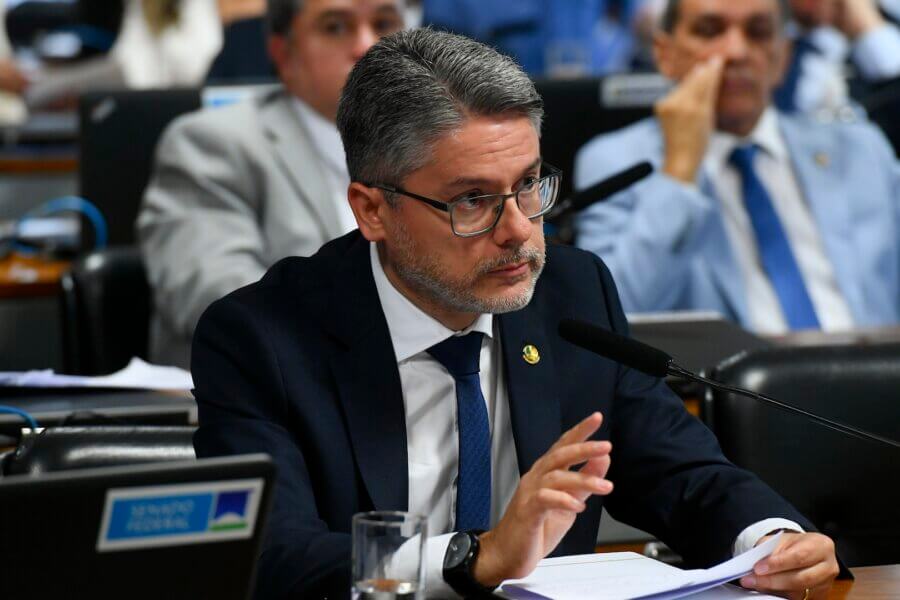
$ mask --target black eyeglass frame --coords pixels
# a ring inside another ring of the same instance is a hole
[[[439,210],[449,213],[451,220],[451,229],[454,235],[461,237],[476,237],[494,229],[502,216],[507,200],[511,197],[515,197],[517,206],[521,210],[519,202],[519,194],[522,189],[506,194],[485,194],[466,198],[462,198],[449,202],[440,201],[407,191],[402,188],[385,184],[376,184],[362,183],[368,187],[409,197],[427,204]],[[488,226],[476,232],[458,233],[455,228],[453,207],[462,202],[476,200],[485,198],[500,198],[499,206],[494,221]],[[554,197],[539,213],[526,217],[531,220],[544,216],[552,209],[558,198],[562,174],[562,170],[547,163],[543,163],[541,167],[547,169],[548,173],[538,179],[531,185],[540,186],[543,181],[553,178],[557,179]]]

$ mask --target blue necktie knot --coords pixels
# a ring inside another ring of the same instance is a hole
[[[734,149],[730,156],[730,162],[741,172],[742,176],[753,171],[753,162],[759,148],[755,145],[751,144],[739,146]]]
[[[482,332],[472,332],[463,336],[453,336],[429,348],[427,352],[443,365],[454,378],[480,373],[480,353],[483,336]]]

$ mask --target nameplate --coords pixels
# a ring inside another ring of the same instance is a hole
[[[262,478],[191,484],[179,484],[144,487],[115,488],[107,490],[97,545],[97,552],[108,552],[153,547],[172,546],[250,538],[254,531],[263,488]]]

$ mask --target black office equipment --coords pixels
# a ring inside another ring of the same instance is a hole
[[[114,247],[93,252],[75,262],[61,280],[61,295],[64,371],[69,374],[92,375],[108,374],[124,368],[132,357],[148,358],[148,334],[152,305],[151,293],[139,251],[133,247]]]
[[[79,109],[79,193],[98,207],[107,219],[110,244],[130,244],[134,242],[134,225],[143,193],[151,175],[156,145],[166,126],[177,116],[201,108],[201,95],[199,89],[170,89],[87,93],[81,97]]]
[[[587,142],[597,135],[619,129],[652,114],[653,103],[667,90],[667,83],[658,75],[613,75],[603,78],[536,80],[535,85],[544,102],[545,115],[541,138],[541,149],[544,160],[562,169],[564,174],[561,184],[560,197],[565,199],[572,193],[575,154]]]
[[[900,522],[896,519],[900,498],[900,480],[896,475],[897,450],[810,424],[805,418],[730,394],[711,391],[703,404],[704,419],[715,432],[726,456],[739,466],[752,470],[805,514],[824,533],[835,539],[838,552],[848,567],[900,563]],[[900,439],[900,402],[900,343],[865,346],[829,346],[773,349],[750,353],[723,363],[711,373],[717,380],[774,396],[795,406],[892,439]]]
[[[0,480],[0,530],[4,535],[0,550],[0,591],[8,598],[175,599],[216,598],[245,600],[252,593],[255,567],[271,501],[274,466],[267,455],[246,456],[67,471],[35,476],[17,476]]]

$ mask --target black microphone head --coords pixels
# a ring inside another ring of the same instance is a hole
[[[643,161],[613,175],[586,189],[576,193],[571,198],[571,211],[580,211],[595,203],[603,200],[627,188],[650,175],[654,171],[651,162]]]
[[[564,319],[560,321],[558,330],[561,337],[571,343],[626,366],[655,377],[666,377],[672,358],[667,354],[660,350],[630,338],[615,333],[587,322],[573,319]]]

